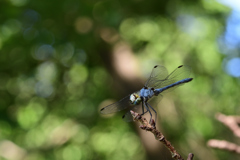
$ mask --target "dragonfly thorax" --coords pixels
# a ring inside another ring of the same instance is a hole
[[[147,101],[148,100],[155,95],[155,90],[156,89],[152,88],[145,87],[141,89],[140,92],[140,97],[142,97]]]
[[[141,100],[140,96],[136,93],[134,93],[130,95],[130,100],[131,104],[137,105],[140,104]]]

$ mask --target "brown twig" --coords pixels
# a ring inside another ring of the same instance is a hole
[[[215,117],[219,121],[229,128],[237,137],[240,137],[240,127],[238,125],[240,122],[240,117],[238,116],[228,116],[221,113],[217,113]],[[207,144],[208,146],[214,148],[225,150],[232,152],[234,152],[240,154],[240,146],[236,144],[229,142],[225,140],[220,140],[212,139],[207,142]]]
[[[209,147],[220,149],[225,150],[232,152],[236,152],[236,153],[240,154],[240,146],[237,145],[233,143],[223,140],[220,140],[212,139],[208,141],[207,144]]]
[[[164,136],[161,132],[157,130],[155,124],[154,120],[151,120],[150,125],[148,122],[145,117],[144,119],[140,114],[133,111],[130,111],[134,119],[134,121],[137,121],[141,123],[140,128],[144,130],[149,131],[153,133],[155,137],[155,139],[161,142],[167,147],[171,154],[174,159],[179,160],[184,160],[181,156],[175,149],[172,145]],[[187,160],[191,160],[193,159],[193,155],[194,154],[190,153]]]
[[[227,116],[221,113],[217,113],[216,115],[216,119],[221,122],[225,125],[238,137],[240,137],[240,127],[238,125],[240,122],[240,117],[236,116]]]
[[[187,160],[193,160],[194,154],[193,153],[189,153]]]

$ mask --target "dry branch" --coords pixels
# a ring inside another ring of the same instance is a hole
[[[137,121],[141,123],[140,128],[147,131],[152,132],[155,137],[155,139],[159,141],[165,145],[167,147],[171,154],[174,159],[179,160],[184,160],[181,155],[177,152],[170,142],[166,139],[162,133],[156,129],[155,123],[154,120],[151,120],[150,125],[148,122],[145,117],[144,119],[140,114],[133,111],[130,111],[133,117],[134,121]],[[193,155],[194,154],[190,153],[187,160],[191,160],[193,159]]]
[[[212,139],[208,141],[207,145],[210,147],[219,149],[226,150],[231,152],[235,152],[239,154],[240,154],[240,146],[237,145],[233,143],[223,140],[220,140]]]
[[[225,125],[238,137],[240,137],[240,127],[238,125],[240,122],[240,117],[238,116],[227,116],[221,113],[217,113],[216,115],[216,119],[221,122]]]
[[[215,117],[219,121],[229,128],[237,137],[240,137],[240,128],[238,124],[240,124],[240,117],[238,116],[228,116],[221,113],[217,113]],[[215,148],[223,150],[228,150],[226,151],[234,152],[240,154],[240,146],[236,144],[229,142],[225,140],[220,140],[212,139],[208,141],[207,144],[210,147]]]

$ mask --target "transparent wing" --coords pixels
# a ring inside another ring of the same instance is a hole
[[[152,87],[154,86],[156,82],[164,81],[167,77],[168,76],[168,72],[166,68],[165,67],[160,65],[158,65],[154,66],[154,67],[149,78],[148,79],[145,84],[146,87]]]
[[[131,106],[132,106],[129,99],[130,95],[127,96],[119,101],[109,105],[101,109],[100,112],[103,114],[108,114],[120,111],[125,109]]]
[[[158,79],[156,78],[160,77],[164,77],[161,75],[164,75],[165,76],[166,72],[163,68],[166,68],[162,66],[155,66],[149,79],[151,79],[146,82],[149,82],[145,85],[148,87],[152,87],[156,89],[159,88],[161,88],[167,86],[184,79],[189,78],[191,71],[191,67],[182,65],[177,68],[170,74],[164,78]],[[164,91],[165,92],[171,91],[184,83],[180,84],[170,88],[169,89]],[[162,73],[160,74],[161,76],[158,76],[154,74],[161,72],[159,71],[164,71],[164,74]],[[153,74],[154,76],[151,75]]]
[[[132,122],[133,120],[133,118],[130,112],[130,111],[129,109],[122,117],[122,119],[126,122]],[[134,111],[137,110],[137,107],[135,107],[130,110],[134,110]]]

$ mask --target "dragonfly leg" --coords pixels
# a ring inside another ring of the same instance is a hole
[[[146,102],[146,105],[150,108],[155,112],[155,123],[157,118],[157,113],[150,104]],[[152,117],[152,115],[150,120],[151,122]],[[149,110],[149,112],[150,112],[150,111]]]
[[[140,115],[142,116],[149,111],[147,110]]]
[[[142,112],[141,116],[145,114],[147,111],[144,111],[144,105],[142,100]]]
[[[149,112],[151,118],[150,119],[151,122],[152,118],[152,114],[148,106],[148,103],[146,102],[144,102],[144,105],[147,110],[146,112]],[[151,105],[150,107],[152,108]]]

